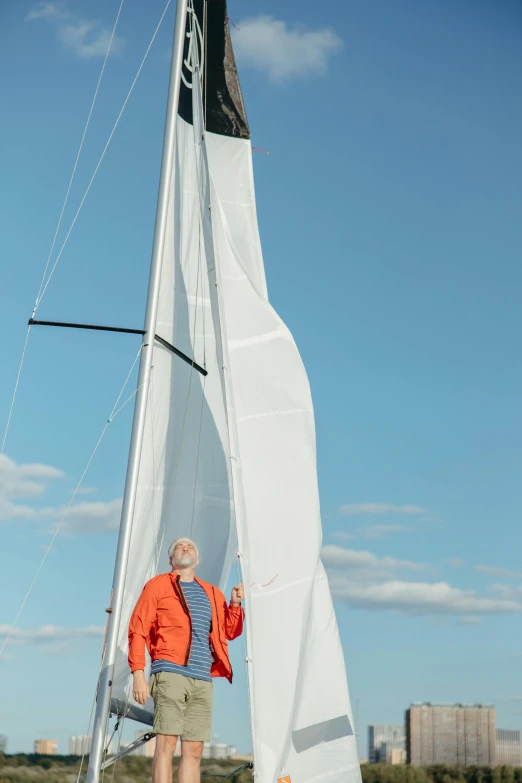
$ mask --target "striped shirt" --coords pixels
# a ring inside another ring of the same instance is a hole
[[[191,651],[188,665],[184,666],[160,659],[152,662],[151,673],[155,673],[163,671],[181,674],[185,676],[208,681],[212,680],[210,673],[212,658],[209,643],[209,638],[212,614],[210,602],[204,589],[195,581],[185,582],[179,581],[189,608],[192,624],[192,638]]]

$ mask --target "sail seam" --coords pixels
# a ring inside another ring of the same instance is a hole
[[[293,340],[288,329],[285,327],[273,331],[252,337],[239,340],[230,340],[228,345],[229,351],[233,351],[239,348],[248,347],[256,344],[260,344],[273,341],[279,338],[283,338],[293,342]]]
[[[272,411],[254,414],[250,414],[243,416],[239,416],[235,419],[238,423],[254,419],[274,417],[292,414],[302,414],[313,415],[313,410],[310,408],[293,408],[288,410]]]

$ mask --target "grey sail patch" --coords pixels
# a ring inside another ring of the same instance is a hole
[[[312,725],[292,732],[292,740],[296,752],[301,753],[315,746],[325,742],[329,742],[347,736],[353,736],[353,731],[347,714],[336,718]]]

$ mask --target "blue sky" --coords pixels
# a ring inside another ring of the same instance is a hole
[[[345,652],[350,686],[363,734],[368,722],[400,722],[411,700],[489,701],[497,705],[499,727],[522,726],[521,655],[522,567],[520,560],[521,393],[520,332],[522,157],[521,150],[522,12],[517,2],[485,0],[353,0],[319,6],[310,2],[231,0],[228,14],[240,29],[234,36],[253,143],[271,153],[254,152],[258,213],[271,300],[294,333],[309,373],[315,403],[325,550]],[[0,294],[3,353],[0,410],[5,422],[26,330],[118,5],[117,1],[85,0],[42,4],[10,0],[0,9],[0,84],[3,106],[0,149],[3,283]],[[9,751],[30,750],[36,736],[56,738],[65,752],[69,735],[86,731],[97,673],[115,552],[118,500],[122,494],[132,408],[129,404],[109,427],[63,535],[58,537],[1,660],[0,732],[9,736]],[[0,627],[9,626],[34,575],[57,521],[90,455],[139,347],[136,337],[33,329],[0,474]],[[38,312],[41,318],[141,326],[152,237],[173,13],[170,8]],[[126,1],[63,221],[63,239],[164,7],[164,0]],[[250,749],[241,643],[234,647],[236,682],[218,684],[215,729],[220,739]]]

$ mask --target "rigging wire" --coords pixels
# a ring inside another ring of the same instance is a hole
[[[168,0],[148,46],[129,90],[100,157],[78,208],[52,267],[44,286],[43,287],[33,313],[34,317],[48,286],[78,218],[88,194],[111,142],[124,111],[143,68],[170,4],[172,0]]]
[[[168,0],[161,17],[120,112],[86,191],[62,246],[44,285],[44,283],[61,225],[73,182],[76,172],[90,122],[101,84],[123,6],[125,0],[121,0],[94,95],[67,190],[55,233],[42,278],[32,315],[34,317],[64,249],[88,193],[128,101],[155,39],[171,1]],[[5,446],[16,399],[30,332],[29,326],[26,336],[18,371],[3,439],[0,455],[4,453]]]
[[[29,326],[27,331],[20,362],[13,393],[10,407],[3,438],[2,446],[0,452],[0,456],[3,455],[9,429],[16,398],[20,379],[23,366],[30,332],[31,327]]]
[[[40,286],[36,300],[33,316],[38,306],[40,297],[57,238],[71,190],[89,126],[102,81],[108,59],[122,10],[125,0],[121,0],[106,52],[101,70],[91,104],[81,140],[69,182],[59,218],[41,281]]]
[[[121,0],[116,18],[108,44],[104,60],[91,104],[79,147],[55,232],[41,281],[33,313],[33,318],[37,308],[47,272],[54,249],[57,238],[76,172],[93,112],[116,31],[123,6],[125,0]],[[30,325],[27,332],[10,407],[1,449],[0,454],[3,454],[16,398],[26,350],[29,337]]]
[[[13,631],[32,590],[44,565],[66,517],[77,495],[86,474],[98,449],[108,427],[115,417],[115,410],[121,397],[136,363],[141,351],[141,345],[140,348],[112,410],[111,414],[107,420],[77,484],[73,492],[70,500],[56,528],[33,579],[20,606],[13,622],[4,640],[0,649],[0,654],[2,653]],[[121,406],[120,410],[125,406]]]

